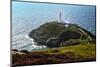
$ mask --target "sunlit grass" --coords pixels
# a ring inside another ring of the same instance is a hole
[[[47,53],[50,54],[65,54],[66,53],[67,54],[69,52],[74,53],[76,57],[81,56],[82,58],[95,57],[96,57],[96,45],[94,44],[81,44],[79,45],[72,46],[68,46],[57,48],[52,48],[44,51],[42,51]],[[42,52],[41,50],[40,52]]]
[[[81,44],[79,45],[65,46],[64,47],[54,48],[50,48],[46,50],[42,50],[29,52],[25,54],[14,54],[12,55],[13,61],[13,65],[16,65],[14,66],[19,65],[31,65],[40,64],[44,64],[59,63],[63,63],[67,62],[65,63],[76,62],[80,62],[95,61],[96,59],[96,45],[94,44]],[[25,50],[24,52],[26,52]]]

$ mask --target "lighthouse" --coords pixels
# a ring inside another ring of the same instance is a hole
[[[59,22],[62,23],[62,15],[60,11],[59,16]]]
[[[60,11],[59,16],[59,23],[64,24],[65,24],[63,20],[62,19],[62,13]]]
[[[60,23],[67,26],[71,23],[70,22],[62,20],[62,13],[60,11],[59,16],[59,23]]]

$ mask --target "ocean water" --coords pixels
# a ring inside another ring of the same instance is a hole
[[[95,35],[96,29],[95,30],[96,22],[96,7],[94,6],[90,6],[76,5],[72,5],[56,4],[51,4],[41,3],[25,2],[21,2],[13,1],[12,4],[12,49],[27,50],[32,51],[30,50],[35,50],[47,48],[46,46],[37,46],[33,39],[29,38],[28,35],[30,31],[37,28],[41,25],[49,21],[54,21],[59,20],[59,13],[63,14],[62,15],[61,19],[63,19],[61,20],[69,23],[73,23],[77,24],[82,27],[86,29],[91,32],[91,33]]]

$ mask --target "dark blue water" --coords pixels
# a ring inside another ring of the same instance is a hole
[[[54,21],[59,20],[59,14],[61,11],[62,16],[62,20],[68,22],[77,24],[82,27],[86,29],[91,32],[91,33],[95,35],[95,30],[96,18],[95,14],[96,10],[95,11],[95,6],[90,6],[74,5],[70,5],[54,4],[39,3],[25,2],[19,2],[13,1],[12,4],[12,48],[15,49],[21,49],[19,50],[24,49],[28,50],[37,49],[44,48],[47,46],[38,46],[34,45],[37,44],[31,39],[27,36],[30,31],[34,29],[39,27],[41,25],[49,21]]]

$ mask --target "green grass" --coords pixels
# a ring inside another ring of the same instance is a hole
[[[97,47],[93,44],[85,45],[80,44],[82,45],[71,46],[67,47],[63,47],[59,49],[61,52],[61,53],[70,52],[68,51],[75,53],[73,54],[84,56],[82,57],[95,56],[96,50],[95,48]]]
[[[72,46],[74,45],[70,46],[66,46],[57,48],[49,48],[48,50],[44,50],[49,52],[52,53],[52,50],[60,50],[58,51],[65,53],[63,52],[70,51],[77,53],[77,52],[80,53],[80,51],[84,53],[87,52],[95,52],[96,48],[96,45],[94,44],[87,44],[89,45],[85,44],[79,44],[81,45],[76,45]]]
[[[95,61],[96,59],[96,45],[94,44],[82,44],[78,45],[68,46],[56,48],[52,48],[45,50],[35,51],[29,52],[25,54],[13,54],[12,57],[13,61],[12,59],[13,65],[14,66],[18,66],[23,65],[21,66],[26,65],[30,65],[45,64],[52,64],[56,63],[54,64],[59,63],[67,63],[78,62],[82,62]],[[26,52],[25,50],[24,52]]]
[[[54,48],[43,51],[49,54],[64,54],[67,53],[65,54],[70,53],[76,54],[74,55],[78,58],[95,58],[96,56],[96,45],[94,44],[87,44],[89,45],[85,44],[81,44],[79,45],[71,46],[67,46],[58,48]]]

